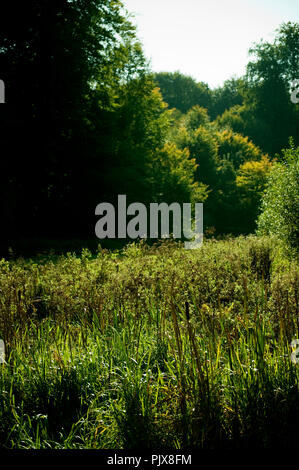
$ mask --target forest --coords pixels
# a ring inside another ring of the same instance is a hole
[[[229,78],[217,89],[180,72],[152,72],[130,15],[120,0],[32,0],[25,2],[5,2],[0,14],[0,78],[4,94],[0,107],[1,160],[0,177],[1,232],[0,237],[0,334],[5,350],[0,357],[0,449],[116,449],[157,448],[190,449],[299,447],[299,376],[293,340],[298,339],[299,232],[299,23],[287,22],[278,25],[272,42],[261,40],[251,46],[245,76]],[[177,240],[99,240],[95,235],[96,207],[101,201],[117,205],[118,195],[126,195],[127,203],[204,203],[204,245],[198,250],[185,250]]]
[[[33,246],[39,240],[95,240],[94,228],[96,221],[94,209],[101,202],[115,202],[118,194],[125,194],[130,202],[204,202],[206,234],[247,234],[255,231],[262,193],[272,166],[283,162],[282,150],[299,146],[299,105],[291,101],[291,83],[299,77],[298,45],[299,27],[296,23],[282,24],[278,30],[273,43],[261,42],[252,46],[246,76],[227,80],[220,88],[210,89],[208,85],[180,73],[151,73],[134,28],[120,1],[43,1],[18,4],[18,15],[14,14],[14,3],[4,6],[0,21],[0,65],[1,79],[5,83],[6,103],[0,108],[2,153],[1,164],[1,189],[2,219],[1,242],[3,254],[10,248],[17,250],[23,239]]]

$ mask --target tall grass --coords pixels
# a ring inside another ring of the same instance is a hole
[[[80,256],[70,255],[39,262],[30,260],[0,261],[0,336],[6,344],[6,363],[0,365],[0,446],[11,448],[148,448],[152,447],[197,448],[296,447],[299,440],[298,420],[299,416],[298,368],[291,360],[291,340],[298,337],[298,266],[295,261],[285,259],[277,240],[269,238],[242,237],[223,241],[207,241],[200,250],[188,251],[169,241],[155,247],[133,244],[120,251],[99,250],[96,257],[85,249]]]

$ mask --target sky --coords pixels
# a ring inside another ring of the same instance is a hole
[[[166,71],[170,72],[179,71],[184,74],[192,76],[196,81],[202,81],[208,83],[211,88],[221,86],[226,79],[242,76],[245,72],[247,64],[249,60],[248,51],[251,46],[262,39],[272,42],[275,36],[275,30],[285,21],[299,22],[299,0],[123,0],[125,7],[130,13],[134,13],[133,23],[137,25],[137,35],[143,44],[145,55],[150,61],[151,69],[155,72]]]

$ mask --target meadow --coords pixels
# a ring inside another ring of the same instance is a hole
[[[206,240],[199,250],[186,250],[179,244],[168,241],[153,246],[133,243],[120,250],[106,250],[100,247],[95,255],[85,248],[80,255],[72,254],[26,259],[0,260],[0,336],[5,342],[6,360],[0,367],[0,447],[31,449],[102,449],[163,448],[192,449],[296,447],[299,441],[299,416],[298,365],[291,360],[291,341],[299,335],[298,302],[299,269],[297,260],[287,257],[280,242],[274,237],[241,236],[222,240]]]

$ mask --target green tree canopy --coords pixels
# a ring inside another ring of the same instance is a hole
[[[242,92],[244,84],[243,79],[239,78],[232,78],[225,81],[223,86],[217,88],[212,91],[212,109],[211,116],[213,120],[218,116],[223,114],[227,110],[235,106],[243,104],[244,98]]]
[[[299,74],[299,23],[289,23],[281,24],[273,43],[262,41],[250,49],[250,53],[253,59],[248,65],[246,74],[247,88],[245,92],[245,101],[246,105],[256,120],[264,122],[263,135],[255,132],[255,128],[251,126],[246,126],[245,132],[259,145],[267,152],[273,155],[286,147],[290,136],[294,136],[295,142],[299,143],[299,119],[298,108],[290,101],[290,82],[298,78]]]
[[[191,108],[196,105],[209,109],[211,108],[212,101],[211,92],[207,84],[203,82],[197,83],[192,77],[184,75],[179,72],[170,73],[168,72],[162,72],[154,74],[154,78],[161,91],[164,101],[168,104],[170,108],[175,108],[185,114]]]

